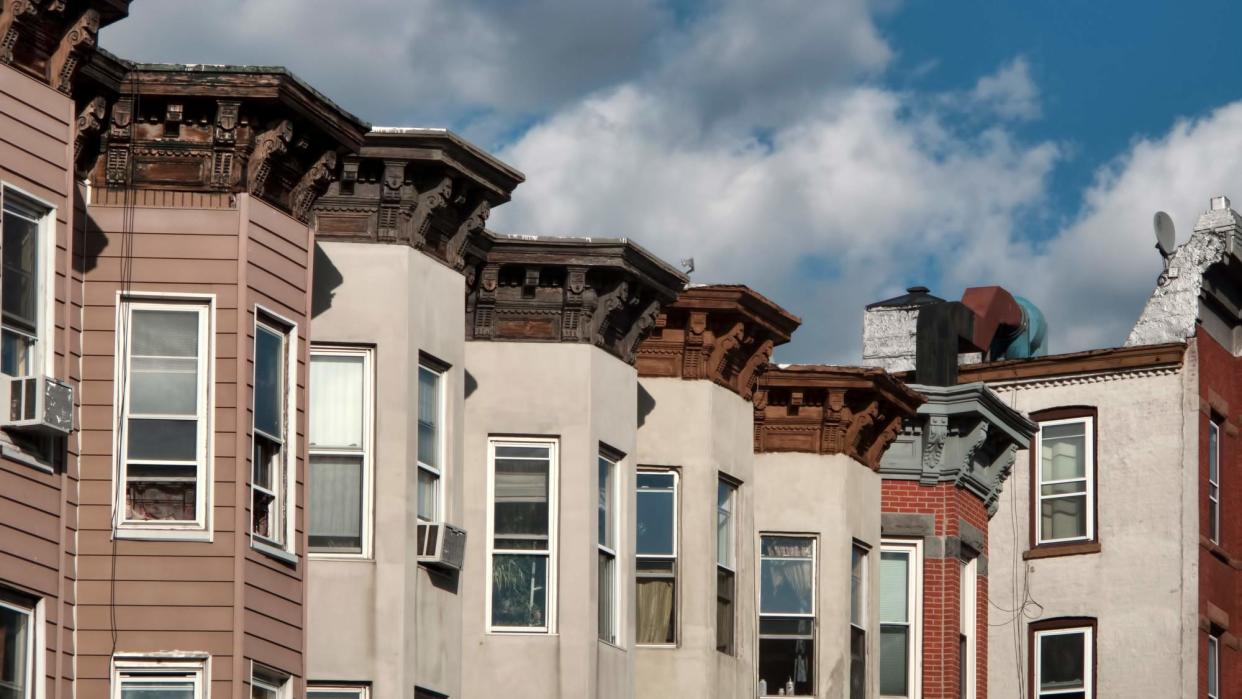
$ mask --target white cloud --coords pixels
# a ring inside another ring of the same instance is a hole
[[[966,103],[970,108],[987,111],[1004,118],[1030,120],[1040,116],[1040,94],[1037,86],[1031,77],[1029,65],[1025,57],[1018,57],[992,74],[981,77],[967,96]]]

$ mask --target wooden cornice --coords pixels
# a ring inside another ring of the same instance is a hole
[[[1001,360],[982,363],[959,365],[958,383],[1016,381],[1046,379],[1078,375],[1174,366],[1180,366],[1184,359],[1186,345],[1182,343],[1165,344],[1111,348],[1022,359]],[[913,380],[913,372],[903,372],[896,375],[903,380]]]
[[[761,375],[754,397],[755,452],[801,452],[819,454],[844,454],[875,470],[885,450],[900,434],[904,420],[913,417],[925,398],[883,370],[874,368],[804,365],[773,366]]]
[[[632,364],[638,343],[653,329],[662,306],[672,302],[687,282],[685,276],[633,242],[623,239],[562,238],[526,236],[501,236],[485,231],[480,238],[482,260],[467,267],[467,338],[476,341],[506,341],[591,343]]]
[[[461,271],[480,258],[478,239],[482,234],[492,207],[508,202],[513,189],[525,178],[522,174],[447,130],[382,128],[369,132],[359,156],[346,158],[339,181],[331,184],[316,206],[317,236],[322,240],[407,244]]]
[[[774,347],[788,342],[792,333],[801,323],[800,319],[746,286],[738,285],[707,285],[688,288],[679,295],[676,301],[660,312],[652,332],[639,346],[636,363],[640,376],[681,378],[688,380],[709,380],[727,388],[748,401],[752,398],[759,375],[767,368]]]
[[[0,5],[0,62],[17,69],[67,95],[72,94],[79,65],[95,51],[99,29],[124,17],[128,12],[129,0],[4,0]]]

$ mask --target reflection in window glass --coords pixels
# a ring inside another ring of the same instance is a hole
[[[735,535],[734,528],[737,487],[734,483],[719,477],[717,489],[717,566],[716,595],[717,599],[716,620],[716,646],[718,651],[730,655],[734,654],[735,601]]]
[[[1037,699],[1063,699],[1067,697],[1090,699],[1093,691],[1090,672],[1092,641],[1092,629],[1084,627],[1037,631],[1036,636],[1035,662]]]
[[[815,572],[815,539],[808,537],[784,536],[762,536],[761,541],[761,565],[759,663],[759,688],[761,696],[814,696],[815,654]]]
[[[548,574],[551,555],[550,486],[553,476],[552,443],[492,441],[493,480],[491,625],[496,628],[549,630],[549,587]]]
[[[361,553],[363,549],[364,507],[369,487],[367,441],[365,427],[370,392],[367,350],[312,349],[310,370],[309,469],[309,502],[308,511],[309,543],[311,551],[329,553]]]
[[[25,699],[32,696],[34,654],[33,641],[33,606],[29,607],[5,600],[7,596],[0,598],[0,697],[4,698]]]
[[[443,373],[421,363],[419,367],[418,404],[418,518],[425,521],[438,521],[442,468],[441,464],[444,453],[442,421],[443,413]]]
[[[636,570],[637,618],[637,643],[653,645],[672,644],[676,642],[677,591],[676,586],[676,540],[677,474],[673,471],[643,470],[637,474]]]
[[[47,217],[49,212],[6,188],[3,193],[4,205],[0,220],[3,229],[0,244],[2,267],[0,278],[0,366],[0,372],[12,376],[27,376],[37,373],[37,350],[39,331],[39,245],[41,221]]]
[[[1077,540],[1090,538],[1092,450],[1091,420],[1087,417],[1041,423],[1039,439],[1038,495],[1039,501],[1039,539],[1040,543]]]

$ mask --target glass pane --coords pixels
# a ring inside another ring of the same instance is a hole
[[[797,560],[763,559],[762,565],[761,612],[766,614],[781,613],[791,613],[808,614],[813,611],[813,566],[811,560]]]
[[[812,558],[814,549],[813,539],[805,537],[792,537],[766,536],[762,539],[762,556],[766,558]]]
[[[493,557],[492,606],[492,626],[511,627],[544,627],[547,622],[547,557],[535,555],[510,555],[498,554]]]
[[[548,503],[549,483],[548,474],[550,463],[546,460],[525,460],[497,458],[495,462],[495,496],[494,525],[497,536],[508,534],[519,534],[546,537],[548,533]]]
[[[30,665],[33,660],[29,655],[31,614],[0,605],[0,697],[24,698],[31,671]]]
[[[909,644],[909,626],[882,626],[880,638],[880,695],[907,696],[908,690]]]
[[[536,446],[495,445],[495,453],[497,457],[544,459],[550,458],[550,447],[542,445]]]
[[[283,439],[283,413],[282,409],[284,385],[284,336],[260,325],[256,330],[254,373],[254,428],[278,439]]]
[[[1041,492],[1043,496],[1086,493],[1086,480],[1076,480],[1067,482],[1050,484],[1041,486]]]
[[[613,473],[615,466],[613,462],[601,456],[597,458],[598,464],[598,543],[609,548],[614,547],[611,516],[613,504]]]
[[[197,484],[194,480],[184,481],[146,480],[130,476],[126,483],[126,519],[144,521],[160,520],[165,521],[194,521],[196,517]]]
[[[35,340],[31,336],[5,328],[0,333],[0,372],[10,376],[28,376],[34,373],[35,350],[36,346]]]
[[[351,449],[361,449],[363,445],[363,434],[365,359],[363,355],[332,355],[318,354],[311,357],[310,376],[310,442],[311,446]]]
[[[3,217],[3,281],[2,292],[4,321],[32,331],[36,329],[38,320],[38,281],[37,277],[38,223],[6,211]]]
[[[438,497],[439,475],[420,468],[418,472],[418,507],[417,516],[422,520],[431,522],[438,521]]]
[[[278,693],[275,689],[256,683],[252,683],[251,699],[278,699]]]
[[[717,564],[733,567],[733,523],[734,494],[736,490],[733,485],[722,480],[718,482],[717,505]]]
[[[198,399],[198,361],[196,357],[156,357],[132,356],[130,371],[130,414],[175,415],[196,416]]]
[[[783,693],[784,696],[811,696],[814,692],[814,674],[815,664],[814,641],[807,639],[776,639],[760,638],[759,643],[759,674],[761,692],[766,686],[766,696],[775,696]]]
[[[174,310],[160,310],[135,308],[131,313],[130,348],[131,356],[162,357],[198,357],[200,309]]]
[[[190,682],[171,682],[147,683],[123,683],[121,694],[122,699],[194,699],[194,684]]]
[[[674,551],[674,518],[675,496],[672,491],[658,490],[645,491],[640,489],[637,494],[636,511],[636,552],[641,555],[672,555]]]
[[[1085,689],[1084,659],[1085,655],[1085,637],[1083,633],[1061,633],[1052,635],[1046,634],[1040,636],[1040,661],[1038,686],[1040,690],[1065,689]]]
[[[1207,665],[1207,688],[1209,696],[1214,697],[1219,697],[1218,693],[1219,673],[1218,669],[1219,651],[1218,641],[1214,637],[1210,637],[1208,642]]]
[[[1041,503],[1041,535],[1044,540],[1053,539],[1076,538],[1085,537],[1087,532],[1086,521],[1086,495],[1044,499]]]
[[[866,625],[864,620],[865,612],[864,599],[865,593],[863,585],[866,554],[856,546],[852,550],[851,573],[851,623],[861,627]]]
[[[1214,481],[1218,481],[1219,470],[1219,426],[1213,421],[1209,423],[1209,438],[1208,442],[1209,458],[1209,480]]]
[[[615,557],[600,551],[598,558],[598,637],[602,640],[612,643],[616,641],[614,625],[615,581]]]
[[[360,552],[362,545],[362,497],[363,465],[360,457],[312,455],[310,459],[309,508],[309,543],[312,548],[323,550],[339,550],[343,552]]]
[[[638,491],[651,490],[671,490],[675,488],[676,478],[673,473],[661,473],[640,471],[636,477]]]
[[[881,622],[898,622],[903,623],[909,621],[909,581],[910,553],[898,551],[882,551],[879,573],[880,577],[880,589],[879,612]]]
[[[676,584],[674,579],[664,579],[639,577],[637,581],[636,591],[637,601],[637,644],[670,644],[675,642],[674,629],[674,622],[676,603]]]
[[[864,631],[856,626],[851,626],[850,651],[850,699],[866,699],[866,636]]]
[[[198,457],[198,423],[194,420],[172,420],[131,418],[127,421],[128,429],[127,441],[128,449],[128,460],[182,461],[196,461]]]
[[[716,582],[717,605],[716,622],[716,645],[718,651],[731,655],[734,651],[734,628],[735,624],[734,607],[734,572],[718,567]]]
[[[1065,424],[1041,426],[1041,439],[1042,477],[1043,481],[1085,477],[1086,441],[1086,422],[1075,422]]]
[[[419,427],[418,457],[420,462],[432,466],[438,466],[440,461],[439,427],[440,417],[440,375],[420,365],[419,372],[418,419]]]
[[[795,618],[761,617],[759,629],[761,637],[778,637],[809,638],[813,636],[814,622],[811,618]]]

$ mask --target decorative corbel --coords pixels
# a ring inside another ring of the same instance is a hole
[[[453,189],[452,178],[446,177],[434,186],[422,192],[418,196],[411,223],[411,241],[416,249],[423,249],[427,243],[427,233],[434,214],[449,204]]]
[[[767,366],[770,360],[775,344],[772,339],[768,339],[761,343],[756,352],[750,356],[736,378],[736,387],[743,399],[750,400],[754,393],[761,370]]]
[[[480,279],[475,304],[473,338],[489,338],[493,335],[494,327],[494,308],[496,304],[496,291],[498,287],[499,264],[488,263],[484,265],[480,275]]]
[[[995,514],[999,505],[999,498],[1004,484],[1013,470],[1019,445],[1011,442],[1001,453],[997,461],[999,465],[997,481],[998,485],[990,495],[987,502],[985,503],[989,517]]]
[[[855,458],[861,462],[866,463],[866,456],[862,449],[862,439],[864,432],[876,423],[880,416],[879,404],[878,400],[872,400],[865,409],[852,415],[845,429],[842,452]]]
[[[14,57],[14,49],[19,38],[18,22],[24,19],[30,19],[37,15],[38,9],[35,0],[7,0],[0,12],[0,62],[7,64],[12,64]]]
[[[129,97],[121,97],[111,106],[111,116],[107,139],[107,151],[105,165],[105,180],[108,185],[125,185],[129,178],[129,162],[131,131],[133,116],[133,100]]]
[[[623,309],[629,300],[629,281],[622,278],[607,292],[598,296],[587,323],[585,335],[581,339],[591,342],[598,345],[602,345],[605,337],[613,322],[613,317]]]
[[[662,304],[657,299],[650,301],[646,307],[637,317],[631,325],[625,336],[621,340],[617,349],[623,360],[632,364],[636,358],[636,351],[639,344],[655,325]]]
[[[290,211],[294,218],[305,222],[308,218],[311,208],[315,202],[324,192],[334,178],[334,173],[338,159],[337,153],[331,149],[323,153],[320,157],[300,179],[290,193]]]
[[[213,159],[212,182],[213,189],[232,190],[237,184],[240,174],[235,167],[236,130],[239,122],[240,101],[218,100],[216,119],[213,131]]]
[[[377,238],[381,241],[394,241],[400,238],[401,205],[402,191],[405,180],[405,172],[406,162],[402,160],[385,160],[381,188],[377,228]]]
[[[99,11],[92,8],[85,11],[63,36],[57,49],[48,62],[47,78],[52,87],[65,94],[72,94],[72,81],[83,52],[94,48],[101,19]]]
[[[247,164],[247,192],[260,197],[264,192],[274,159],[285,153],[293,135],[292,122],[285,118],[271,128],[257,136]]]
[[[103,123],[107,109],[107,103],[104,97],[96,96],[86,104],[80,112],[76,120],[74,143],[74,154],[75,174],[81,179],[86,177],[87,173],[82,164],[82,153],[88,139],[102,131]]]
[[[567,268],[566,283],[563,293],[564,297],[562,319],[561,337],[562,341],[576,341],[580,336],[580,325],[582,317],[584,302],[584,292],[586,288],[586,278],[587,266],[570,266]]]
[[[695,379],[702,378],[701,372],[703,361],[702,353],[705,341],[704,334],[707,328],[707,314],[702,311],[691,311],[687,319],[684,340],[685,347],[683,358],[682,377],[688,379]]]
[[[707,364],[707,378],[717,382],[725,383],[724,373],[726,360],[729,353],[742,345],[745,328],[745,324],[739,320],[725,333],[716,337]]]
[[[900,435],[903,423],[902,416],[898,415],[891,418],[887,423],[884,428],[871,443],[864,454],[863,463],[874,470],[878,468],[885,449]]]
[[[948,437],[948,417],[943,415],[930,415],[927,420],[922,433],[923,444],[920,482],[925,485],[931,485],[938,482],[941,470]]]
[[[483,229],[490,214],[490,204],[484,200],[479,202],[472,212],[458,227],[452,238],[447,241],[445,248],[445,260],[457,269],[463,268],[465,263],[462,253],[469,235]]]
[[[66,0],[47,0],[44,10],[49,13],[62,14],[66,7]]]

